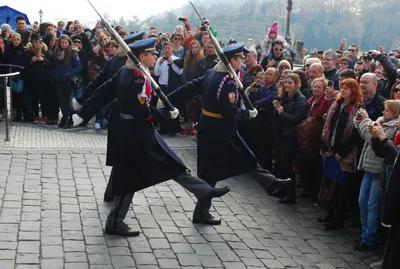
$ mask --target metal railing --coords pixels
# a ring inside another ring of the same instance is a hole
[[[12,99],[11,86],[10,89],[10,93],[8,93],[8,88],[7,86],[8,78],[16,76],[20,74],[20,72],[12,72],[12,69],[15,68],[23,70],[25,68],[23,67],[18,65],[4,64],[0,64],[0,68],[8,68],[9,72],[4,74],[0,74],[0,79],[3,78],[4,98],[4,111],[6,115],[5,116],[5,122],[6,136],[5,141],[10,141],[9,136],[9,129],[11,116],[12,108]],[[8,97],[10,98],[10,102],[8,102]]]

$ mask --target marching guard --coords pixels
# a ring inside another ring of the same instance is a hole
[[[236,81],[221,60],[213,69],[208,70],[204,76],[187,83],[168,96],[171,103],[176,104],[196,95],[202,95],[202,111],[199,122],[197,141],[197,155],[198,176],[213,186],[219,181],[239,175],[255,179],[266,189],[276,185],[285,185],[290,183],[291,179],[278,179],[267,170],[262,169],[253,153],[248,147],[237,131],[236,123],[246,121],[256,117],[257,109],[249,110],[238,108],[239,92]],[[212,216],[209,212],[211,205],[211,199],[203,199],[198,201],[191,222],[215,225],[221,224],[221,220]],[[223,52],[231,65],[236,72],[240,70],[244,55],[244,44],[235,44],[224,47]]]
[[[179,113],[176,108],[172,111],[159,111],[150,106],[152,87],[150,82],[132,62],[128,60],[126,66],[122,67],[113,77],[97,89],[91,98],[96,99],[101,96],[100,102],[107,103],[105,96],[110,100],[117,98],[118,102],[119,116],[118,127],[116,133],[116,145],[113,167],[114,172],[112,186],[114,200],[112,208],[107,219],[105,233],[126,236],[139,236],[139,231],[133,231],[123,222],[128,211],[135,192],[156,184],[172,179],[194,194],[199,201],[208,201],[215,197],[220,197],[229,191],[229,187],[219,188],[212,187],[204,181],[191,175],[187,168],[174,152],[169,148],[163,139],[154,128],[152,124],[152,120],[176,119]],[[153,66],[155,62],[157,52],[155,48],[156,38],[141,40],[129,45],[131,50],[146,68]],[[78,113],[74,121],[74,125],[78,125],[88,118],[81,118],[82,114]]]
[[[72,103],[75,111],[79,111],[78,115],[82,118],[87,119],[80,125],[86,125],[89,120],[107,103],[99,102],[98,99],[102,97],[97,95],[97,99],[88,99],[92,96],[93,92],[105,82],[113,77],[113,75],[117,73],[120,68],[125,65],[127,58],[125,54],[121,48],[118,48],[117,55],[109,59],[106,63],[104,67],[96,77],[88,84],[83,93],[78,99],[73,98]],[[111,114],[108,126],[107,141],[107,151],[106,166],[113,166],[115,153],[116,146],[113,145],[116,143],[116,137],[115,132],[118,127],[119,116],[119,112],[116,99],[114,99],[111,108]],[[113,202],[112,187],[114,169],[112,169],[105,193],[104,194],[104,201],[109,202]],[[135,33],[128,36],[123,39],[128,45],[144,38],[145,32],[141,32],[139,33]],[[116,89],[110,89],[115,94]],[[106,95],[104,100],[109,100]]]

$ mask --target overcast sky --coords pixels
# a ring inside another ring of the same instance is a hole
[[[12,8],[19,10],[27,15],[31,23],[35,21],[39,21],[39,10],[42,9],[43,13],[42,21],[49,21],[55,23],[61,19],[64,20],[69,20],[78,19],[82,22],[89,21],[91,22],[97,20],[97,16],[89,5],[86,0],[69,0],[65,1],[51,0],[16,1],[6,0],[1,0],[0,5],[6,5]],[[90,0],[102,16],[105,13],[109,14],[111,18],[116,19],[120,18],[122,16],[126,19],[130,19],[132,15],[137,15],[140,19],[144,19],[149,16],[165,11],[170,10],[173,4],[174,9],[180,7],[189,2],[186,0],[175,0],[171,1],[161,0],[129,0]],[[14,28],[16,25],[10,25]]]

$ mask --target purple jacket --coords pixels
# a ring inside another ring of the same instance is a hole
[[[278,89],[276,83],[271,86],[272,87],[267,88],[263,85],[259,88],[258,88],[256,92],[250,92],[249,97],[249,98],[253,105],[257,105],[266,107],[267,106],[271,104],[273,100],[276,97]]]

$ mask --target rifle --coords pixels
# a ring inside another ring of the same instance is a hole
[[[219,57],[225,66],[228,70],[229,73],[233,76],[236,81],[239,88],[239,92],[241,97],[243,100],[245,105],[248,110],[254,110],[254,107],[249,99],[249,98],[245,93],[243,85],[234,69],[233,68],[228,60],[215,36],[213,34],[210,30],[210,28],[208,25],[204,24],[204,22],[194,5],[191,1],[189,1],[201,21],[203,26],[206,27],[207,31]]]
[[[169,112],[174,110],[174,108],[166,96],[161,90],[159,86],[156,82],[152,77],[148,70],[145,68],[137,58],[129,47],[113,28],[110,25],[99,13],[90,1],[91,0],[87,0],[87,1],[92,8],[97,14],[104,25],[110,33],[114,40],[118,43],[120,47],[129,59],[131,59],[133,62],[140,70],[144,75],[151,83],[153,87],[154,90],[161,100],[165,107],[169,108]]]

